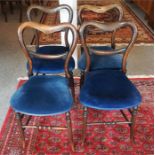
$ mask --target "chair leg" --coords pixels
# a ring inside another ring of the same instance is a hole
[[[25,2],[29,7],[30,5],[30,0],[25,0]]]
[[[66,115],[66,119],[68,131],[69,140],[71,145],[72,151],[76,150],[74,148],[73,138],[72,129],[71,119],[70,116],[70,112],[67,112]]]
[[[21,1],[20,4],[20,14],[19,21],[22,22],[23,12],[23,5]]]
[[[12,1],[9,1],[9,5],[11,14],[13,14],[14,13],[13,8],[13,6]]]
[[[22,13],[23,9],[22,2],[21,1],[17,1],[18,6],[20,10],[19,18],[19,22],[23,22],[22,21],[23,11]]]
[[[135,119],[137,112],[138,108],[136,107],[134,108],[133,108],[131,117],[131,121],[130,134],[130,140],[133,142],[131,143],[135,143],[134,132]]]
[[[87,120],[87,113],[88,115],[87,107],[84,107],[83,112],[83,127],[82,140],[82,145],[84,145],[86,136]]]
[[[5,1],[0,1],[1,5],[1,11],[4,16],[5,20],[6,23],[8,21],[7,14],[5,6],[6,5]]]
[[[69,79],[70,85],[71,90],[73,98],[75,104],[74,105],[76,106],[75,91],[74,82],[73,74],[72,77]]]
[[[82,86],[84,82],[85,74],[83,73],[81,73],[80,84],[80,88],[81,90],[81,86]]]
[[[23,150],[25,147],[25,140],[24,131],[22,127],[22,122],[21,115],[18,113],[16,113],[16,118],[19,129],[21,140],[22,138],[22,144]]]
[[[42,0],[40,0],[40,5],[43,5],[44,3],[44,1]]]
[[[27,121],[26,119],[25,126],[27,126],[28,125],[32,117],[33,116],[28,116]],[[25,130],[27,128],[22,129]]]

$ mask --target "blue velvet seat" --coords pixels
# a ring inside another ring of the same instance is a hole
[[[64,67],[65,59],[61,58],[52,60],[48,60],[39,58],[34,58],[32,57],[33,68],[33,72],[38,73],[43,73],[47,74],[54,73],[63,73],[64,71]],[[43,54],[62,54],[69,50],[70,49],[63,46],[43,46],[37,49],[36,53]],[[75,63],[74,64],[74,60],[72,57],[69,64],[69,69],[74,69]],[[27,66],[28,68],[28,65]]]
[[[86,76],[83,86],[81,87],[80,96],[80,101],[84,106],[97,109],[104,110],[118,110],[122,109],[135,107],[139,105],[141,101],[141,97],[138,91],[135,87],[129,80],[122,71],[116,70],[104,70],[100,71],[95,71],[87,73]]]
[[[91,50],[90,51],[90,58],[91,60],[90,71],[100,70],[109,69],[115,69],[120,70],[122,66],[121,67],[122,63],[122,54],[112,55],[106,55],[102,56],[91,53]],[[82,51],[81,57],[80,57],[78,65],[81,70],[84,70],[86,67],[86,58],[84,53],[82,49],[81,51]],[[105,50],[103,51],[108,51],[112,50],[112,48],[108,46],[91,46],[91,49],[100,51]]]
[[[13,109],[17,112],[19,112],[25,114],[37,116],[55,115],[59,114],[64,113],[70,110],[71,107],[73,102],[72,96],[68,85],[68,81],[66,78],[59,76],[33,76],[15,92],[11,99],[11,105]],[[61,93],[61,97],[59,96]]]

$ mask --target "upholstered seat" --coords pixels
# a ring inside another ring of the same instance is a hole
[[[111,69],[121,69],[122,61],[122,54],[112,55],[106,55],[102,56],[94,54],[91,51],[91,49],[96,50],[103,51],[101,50],[106,51],[107,51],[107,52],[111,50],[112,50],[112,48],[108,46],[91,46],[90,53],[91,53],[90,55],[91,63],[90,67],[90,71],[98,70]],[[80,69],[83,70],[86,68],[86,57],[83,51],[84,50],[80,50],[82,51],[82,54],[79,60],[79,63],[78,64]]]
[[[80,101],[84,106],[103,110],[115,110],[135,107],[139,105],[141,101],[141,97],[138,91],[135,87],[128,79],[122,71],[114,70],[103,70],[101,71],[96,71],[90,72],[86,74],[86,78],[80,92]]]
[[[63,113],[69,111],[72,105],[73,101],[71,93],[69,89],[68,82],[69,81],[65,78],[60,76],[33,76],[35,77],[30,77],[30,79],[17,90],[14,94],[11,99],[11,105],[13,109],[17,112],[19,112],[25,114],[41,116],[41,115],[45,116],[46,115],[54,115]],[[61,95],[61,97],[57,96]]]
[[[33,72],[40,73],[46,73],[44,74],[53,73],[62,73],[64,72],[64,68],[65,58],[62,58],[50,60],[37,58],[32,58],[33,68]],[[69,50],[70,49],[63,46],[44,46],[37,49],[36,53],[43,54],[62,54]],[[74,64],[74,60],[72,57],[69,64],[69,69],[74,69],[75,63]]]

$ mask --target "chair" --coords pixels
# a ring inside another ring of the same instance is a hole
[[[64,68],[63,68],[65,60],[64,58],[58,59],[53,61],[49,60],[48,61],[43,59],[34,58],[32,62],[33,62],[33,72],[39,74],[51,74],[64,73]],[[39,44],[39,35],[38,31],[35,31],[36,43],[36,47],[35,52],[41,54],[62,54],[68,52],[70,47],[68,46],[70,46],[68,42],[68,31],[66,28],[65,35],[65,46],[60,45],[58,46],[53,45],[41,46]],[[63,4],[65,5],[59,5],[58,7],[54,8],[45,7],[37,5],[32,5],[28,8],[27,12],[27,16],[29,21],[32,21],[32,14],[33,10],[38,10],[48,14],[57,13],[63,9],[68,11],[69,17],[67,22],[70,23],[72,23],[73,13],[72,8],[71,10],[70,6]],[[72,57],[69,65],[70,68],[73,69],[75,65],[74,60]]]
[[[83,81],[81,87],[79,99],[81,104],[84,106],[83,119],[84,117],[83,123],[84,127],[83,128],[83,139],[82,141],[84,145],[86,134],[86,130],[87,126],[93,125],[114,124],[128,124],[130,128],[130,138],[134,143],[134,133],[135,117],[137,112],[138,106],[141,101],[141,95],[132,83],[125,74],[126,72],[126,63],[128,55],[136,39],[137,35],[137,29],[134,23],[130,22],[118,22],[112,23],[90,22],[84,22],[81,26],[80,31],[80,35],[85,54],[87,64],[84,71],[84,75],[82,79]],[[105,33],[108,32],[112,32],[125,27],[129,27],[132,33],[131,40],[127,46],[119,49],[114,49],[108,52],[103,50],[102,52],[93,50],[94,54],[101,55],[116,55],[122,53],[123,55],[122,66],[121,70],[116,70],[106,69],[93,71],[89,71],[91,64],[90,51],[87,44],[85,40],[86,33],[84,33],[89,26],[92,26],[101,30]],[[88,114],[87,108],[90,108],[98,110],[106,110],[110,111],[119,109],[126,121],[124,122],[120,121],[110,122],[87,122],[87,112]],[[131,119],[129,119],[123,110],[127,109],[131,115]]]
[[[20,44],[23,51],[28,61],[30,67],[29,70],[29,75],[31,75],[29,78],[13,95],[10,102],[12,107],[15,112],[17,122],[20,130],[20,134],[23,142],[23,147],[25,147],[24,133],[24,129],[27,128],[51,129],[56,129],[63,130],[68,129],[69,138],[71,146],[74,151],[74,147],[72,135],[72,129],[71,125],[70,112],[69,112],[73,105],[73,99],[72,95],[70,91],[70,86],[73,81],[70,81],[71,77],[70,71],[68,65],[77,43],[77,32],[74,26],[68,23],[64,24],[60,24],[55,26],[48,26],[40,24],[33,22],[25,22],[19,26],[18,31],[18,35]],[[61,31],[65,31],[67,29],[71,30],[73,37],[72,44],[68,53],[63,54],[52,55],[40,54],[32,52],[30,54],[26,49],[23,37],[23,31],[28,28],[34,29],[44,33],[49,34]],[[66,55],[64,68],[66,77],[63,77],[59,75],[44,75],[32,76],[33,65],[31,57],[35,57],[45,59],[56,59]],[[67,127],[45,126],[39,126],[35,125],[35,126],[28,125],[29,121],[22,124],[23,115],[34,116],[53,116],[65,113],[66,116]]]
[[[98,70],[103,69],[121,69],[121,65],[122,55],[105,55],[101,56],[95,55],[91,51],[95,50],[102,51],[112,51],[110,50],[115,49],[115,31],[114,31],[111,36],[111,46],[109,45],[105,45],[89,46],[90,50],[90,54],[91,62],[90,71]],[[106,13],[110,11],[114,9],[118,11],[118,18],[114,20],[117,21],[121,21],[123,17],[123,10],[120,5],[116,4],[111,4],[113,5],[100,6],[84,5],[80,6],[80,8],[78,12],[79,21],[80,25],[85,21],[87,20],[85,19],[84,19],[82,15],[83,15],[84,11],[90,11],[97,14],[101,14]],[[83,51],[83,49],[81,49],[81,53],[82,53],[78,64],[80,69],[84,70],[84,69],[86,66],[85,55]],[[88,33],[89,32],[101,33],[101,31],[94,29],[88,29]],[[96,20],[99,20],[94,18],[93,20],[98,21]],[[105,22],[113,22],[111,21],[104,21]],[[103,21],[103,19],[102,18],[102,23]],[[108,13],[110,14],[112,12]],[[112,20],[111,17],[110,20]]]

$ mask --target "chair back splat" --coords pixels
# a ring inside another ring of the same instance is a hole
[[[69,40],[69,30],[67,27],[62,34],[61,32],[61,36],[64,34],[60,43],[59,42],[43,45],[41,45],[40,41],[40,37],[42,37],[42,32],[36,29],[32,32],[34,32],[34,37],[33,41],[35,49],[35,53],[40,54],[46,54],[51,55],[55,54],[59,55],[59,54],[63,56],[64,53],[64,56],[66,52],[66,55],[70,49],[71,46]],[[64,71],[65,72],[63,67],[65,63],[64,58],[65,56],[61,58],[60,59],[56,59],[52,61],[48,60],[47,62],[38,55],[38,57],[36,57],[32,60],[33,66],[33,72],[38,75],[41,74],[45,75],[46,74],[60,74],[60,73],[64,75]],[[27,13],[27,17],[29,21],[34,21],[32,14],[35,10],[42,12],[43,14],[43,20],[46,16],[50,16],[50,18],[52,18],[51,15],[53,14],[57,16],[55,17],[59,19],[61,10],[66,10],[68,17],[65,22],[60,22],[63,23],[70,23],[71,25],[73,18],[73,11],[71,7],[69,5],[63,4],[64,5],[59,5],[54,8],[46,6],[32,5],[28,8]],[[69,67],[71,70],[74,69],[75,66],[75,62],[73,58],[70,60]],[[49,35],[47,36],[54,37],[54,35],[53,35]],[[27,71],[29,67],[27,62],[27,64]],[[40,21],[41,23],[42,21],[42,20]],[[60,32],[57,33],[60,34]]]
[[[27,13],[27,17],[29,21],[33,21],[32,16],[33,11],[36,10],[42,11],[43,13],[50,14],[58,13],[62,10],[67,10],[68,14],[68,16],[69,16],[67,21],[65,22],[70,23],[72,23],[73,17],[73,12],[72,8],[69,5],[63,4],[61,5],[60,5],[54,8],[42,6],[36,5],[32,5],[28,8]],[[39,48],[39,35],[38,31],[35,31],[36,41],[36,48]],[[66,29],[65,34],[65,41],[66,47],[69,47],[68,39],[67,35],[68,37],[68,29]]]
[[[115,8],[119,11],[119,16],[118,21],[121,21],[123,17],[123,10],[121,6],[117,4],[110,4],[112,5],[100,6],[86,5],[81,5],[78,12],[79,21],[80,25],[84,22],[84,20],[82,16],[82,12],[85,11],[91,11],[95,13],[101,14],[102,12],[102,14],[106,12]]]
[[[101,51],[93,49],[91,49],[91,52],[97,55],[102,55],[100,56],[108,55],[123,54],[122,67],[123,72],[126,72],[126,62],[128,55],[136,40],[137,34],[137,28],[134,23],[130,22],[119,22],[109,23],[95,22],[89,21],[91,22],[85,22],[81,25],[80,32],[80,36],[82,44],[86,57],[86,65],[85,72],[87,72],[89,70],[91,61],[90,58],[90,50],[86,42],[86,33],[85,33],[88,27],[94,27],[99,29],[103,31],[102,32],[106,33],[107,32],[111,32],[115,31],[115,32],[120,29],[125,27],[129,27],[130,28],[132,32],[131,39],[128,45],[125,47],[118,49],[113,49],[109,51]]]
[[[97,14],[102,14],[106,13],[111,10],[116,9],[117,9],[118,13],[118,20],[116,21],[122,21],[122,20],[124,13],[122,7],[118,4],[111,4],[109,5],[101,6],[85,5],[81,5],[78,12],[78,19],[80,26],[83,22],[87,21],[83,18],[82,14],[83,16],[84,11],[90,11]],[[115,30],[112,34],[111,42],[111,46],[114,50],[115,46]],[[96,21],[97,21],[97,19],[93,20]],[[96,31],[94,30],[93,30],[94,32]],[[106,21],[101,21],[104,22]],[[98,30],[97,32],[99,32]]]
[[[68,63],[69,65],[69,61],[73,53],[77,43],[77,33],[76,28],[72,25],[68,23],[64,23],[54,26],[49,26],[33,22],[26,22],[22,24],[21,25],[18,30],[18,36],[21,47],[22,48],[25,55],[28,61],[29,65],[28,75],[30,76],[33,75],[33,68],[32,57],[35,57],[43,59],[56,59],[64,57],[66,57],[66,59],[65,63],[64,68],[66,75],[67,78],[70,78]],[[70,29],[72,33],[73,37],[73,41],[71,45],[70,52],[66,54],[67,53],[59,54],[39,54],[34,52],[30,52],[26,47],[23,37],[23,33],[26,28],[30,28],[34,29],[38,31],[40,31],[46,34],[49,34],[57,32],[64,31],[67,29]]]

